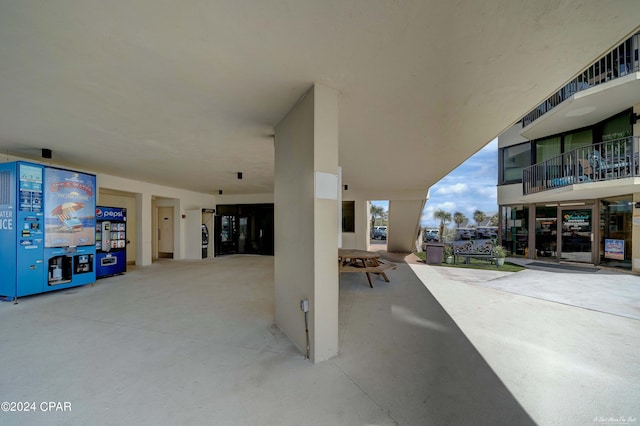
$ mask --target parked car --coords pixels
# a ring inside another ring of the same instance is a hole
[[[476,237],[476,233],[475,229],[471,228],[459,228],[456,233],[456,240],[469,240]]]
[[[477,238],[480,239],[496,239],[498,235],[497,228],[498,227],[483,227],[481,228],[477,228],[476,233]]]
[[[386,240],[387,238],[387,226],[375,226],[373,229],[373,233],[372,237],[373,239]]]
[[[432,229],[428,229],[423,232],[423,242],[435,242],[439,241],[439,231],[437,230]]]

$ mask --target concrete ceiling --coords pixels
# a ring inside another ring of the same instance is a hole
[[[39,159],[40,148],[52,148],[56,164],[209,193],[263,193],[273,191],[273,129],[314,81],[340,90],[340,157],[344,181],[352,190],[379,193],[407,190],[424,191],[552,93],[587,64],[635,30],[640,20],[637,0],[584,1],[580,0],[451,0],[377,1],[361,0],[159,1],[155,0],[65,1],[0,0],[0,153]],[[235,178],[238,171],[245,172],[242,182]]]

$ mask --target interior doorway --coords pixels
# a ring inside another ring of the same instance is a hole
[[[202,232],[202,258],[214,257],[213,256],[214,251],[213,248],[214,245],[212,233],[214,229],[214,209],[202,209]]]
[[[164,207],[158,207],[157,236],[158,258],[174,258],[174,207]]]
[[[376,251],[383,251],[387,250],[387,241],[390,230],[388,225],[389,223],[389,200],[371,200],[368,202],[369,208],[369,222],[368,231],[369,237],[367,246],[369,250]]]

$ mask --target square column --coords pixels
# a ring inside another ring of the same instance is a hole
[[[136,249],[136,265],[141,266],[147,266],[152,264],[152,229],[153,227],[151,218],[152,216],[152,196],[148,193],[138,193],[136,196],[136,222],[138,225],[136,231],[136,238],[138,242]]]
[[[310,301],[308,310],[310,359],[314,362],[320,362],[338,354],[338,232],[339,228],[338,207],[338,92],[333,89],[315,84],[276,127],[275,148],[275,252],[274,267],[275,289],[275,313],[276,323],[281,329],[304,354],[307,350],[304,313],[300,310],[300,302],[303,298]]]

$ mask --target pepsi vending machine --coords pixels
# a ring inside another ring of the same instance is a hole
[[[126,208],[98,206],[96,209],[96,275],[99,278],[126,273],[126,246],[127,242],[126,233]]]
[[[95,176],[88,174],[20,161],[0,164],[0,262],[0,296],[10,301],[18,297],[87,284],[95,281],[94,257],[95,253]]]

